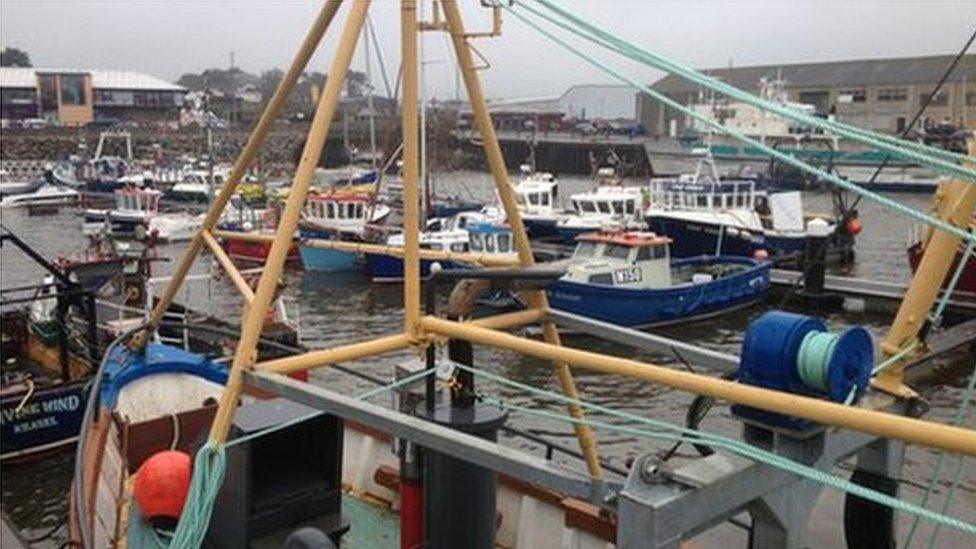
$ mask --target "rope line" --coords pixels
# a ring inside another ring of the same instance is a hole
[[[967,161],[966,155],[956,153],[874,132],[837,121],[820,118],[757,96],[670,60],[616,36],[548,0],[536,0],[543,7],[604,41],[602,45],[642,64],[674,74],[701,86],[786,118],[889,152],[896,156],[924,165],[945,173],[950,173],[976,183],[976,172],[954,163]],[[529,7],[523,2],[519,3],[542,18],[553,20]]]
[[[552,41],[560,45],[588,63],[618,80],[654,98],[670,107],[758,149],[786,164],[830,182],[839,187],[874,201],[897,213],[910,217],[918,221],[935,227],[968,242],[975,237],[966,231],[935,217],[906,206],[872,191],[867,190],[836,175],[810,165],[803,161],[751,138],[738,131],[723,125],[685,106],[657,91],[650,88],[591,57],[544,29],[521,13],[506,6],[506,10],[518,19]],[[595,40],[558,21],[551,21],[556,25],[590,40]],[[518,4],[527,10],[537,13],[523,4]]]
[[[754,460],[768,464],[813,481],[897,510],[924,518],[929,521],[972,534],[976,534],[976,524],[970,524],[960,519],[942,514],[859,485],[836,476],[767,451],[741,441],[703,431],[697,431],[665,422],[609,408],[533,387],[484,370],[461,364],[455,364],[458,368],[474,373],[501,384],[507,385],[538,396],[542,396],[565,403],[574,404],[612,416],[653,427],[653,430],[642,429],[605,423],[592,419],[578,420],[569,416],[522,407],[519,411],[574,423],[583,422],[596,427],[642,436],[673,441],[704,442]],[[513,404],[506,403],[516,409]]]
[[[976,362],[970,375],[961,401],[953,419],[952,425],[957,426],[961,425],[965,419],[965,413],[969,406],[976,391]],[[924,508],[932,495],[946,460],[948,453],[942,451],[926,487],[924,495],[919,505]],[[961,470],[964,462],[960,454],[954,479],[943,505],[943,512],[948,508],[957,485],[961,479]],[[905,547],[910,547],[912,541],[919,525],[919,520],[916,516],[906,538]],[[930,538],[930,546],[939,530],[937,525]]]

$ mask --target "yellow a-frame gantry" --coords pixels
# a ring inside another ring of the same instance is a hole
[[[449,337],[512,350],[552,362],[564,393],[575,401],[579,396],[569,366],[626,376],[761,409],[882,436],[976,456],[976,432],[969,430],[747,385],[641,362],[562,346],[555,326],[547,319],[548,305],[544,292],[531,293],[526,311],[499,315],[462,323],[423,315],[420,306],[420,259],[446,259],[442,254],[419,248],[418,60],[417,41],[420,30],[449,32],[494,181],[517,246],[519,264],[526,267],[534,263],[529,242],[522,222],[473,59],[471,37],[499,35],[501,25],[500,8],[494,5],[492,31],[478,34],[466,33],[456,0],[434,0],[433,21],[420,23],[417,18],[417,0],[401,0],[402,105],[405,246],[401,250],[382,246],[352,244],[349,251],[383,251],[404,257],[404,331],[375,339],[258,363],[256,349],[263,323],[293,239],[315,168],[318,164],[370,1],[353,0],[315,113],[298,167],[257,288],[253,292],[220,248],[215,237],[252,239],[256,237],[214,231],[220,216],[338,10],[342,0],[327,0],[301,45],[288,70],[251,133],[230,174],[210,208],[200,231],[191,241],[144,329],[129,345],[142,349],[159,323],[202,248],[207,245],[246,300],[241,331],[228,378],[210,434],[211,443],[224,443],[242,388],[242,374],[248,369],[287,373],[413,348],[422,349],[438,338]],[[575,428],[591,476],[602,478],[595,439],[583,420]],[[545,341],[537,341],[504,333],[502,329],[541,322]],[[576,418],[584,420],[581,407],[572,404],[569,411]],[[940,270],[944,274],[949,265],[946,261]]]

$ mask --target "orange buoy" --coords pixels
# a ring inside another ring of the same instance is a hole
[[[847,221],[847,229],[849,234],[853,235],[857,235],[861,232],[863,228],[863,224],[858,218],[852,218]]]
[[[155,523],[160,522],[167,525],[175,525],[183,509],[188,494],[191,476],[191,460],[189,454],[179,451],[162,451],[151,456],[138,468],[133,491],[142,515]]]

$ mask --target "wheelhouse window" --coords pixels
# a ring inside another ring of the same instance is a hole
[[[484,235],[479,233],[475,233],[470,235],[469,242],[469,246],[472,251],[479,252],[483,251],[484,247]]]
[[[582,241],[577,243],[577,245],[573,255],[574,258],[590,258],[595,256],[597,248],[596,242]]]
[[[702,195],[698,195],[697,200],[697,206],[700,208],[707,208],[708,206],[708,196],[707,196],[703,194]]]
[[[462,242],[457,242],[450,245],[451,251],[456,252],[463,252],[467,251],[467,246]]]
[[[539,195],[536,193],[532,193],[528,195],[529,204],[533,206],[535,206],[539,205]]]
[[[540,204],[543,206],[549,206],[550,204],[550,195],[547,193],[542,193],[540,196]]]
[[[498,247],[498,253],[510,253],[512,250],[512,235],[508,233],[497,233]]]
[[[628,200],[624,202],[624,213],[629,215],[634,214],[636,210],[635,201],[633,200]]]
[[[632,248],[630,246],[626,246],[614,244],[608,244],[604,252],[604,256],[619,259],[628,259]]]
[[[595,206],[592,202],[586,201],[581,201],[578,203],[579,209],[577,210],[586,213],[593,213],[597,210]]]
[[[656,244],[641,247],[638,252],[637,259],[639,261],[652,260],[665,258],[667,255],[667,250],[664,245]]]
[[[599,209],[600,213],[608,214],[611,213],[610,208],[610,204],[607,202],[598,202],[596,203]]]

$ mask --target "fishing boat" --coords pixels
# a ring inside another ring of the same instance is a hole
[[[521,177],[514,186],[514,191],[523,223],[530,238],[537,239],[545,239],[559,236],[556,226],[557,222],[564,213],[558,202],[558,182],[554,175],[548,172],[538,172],[533,170],[529,164],[523,164],[520,168]],[[498,200],[496,195],[496,204],[485,207],[482,211],[492,217],[503,218],[502,210],[498,204]]]
[[[566,274],[552,284],[549,289],[550,302],[554,308],[622,326],[634,328],[693,321],[751,305],[762,299],[770,287],[770,263],[749,258],[730,256],[704,256],[672,260],[670,253],[671,239],[651,232],[614,230],[580,235],[573,255],[568,264]]]
[[[649,185],[649,204],[643,215],[650,230],[672,237],[674,241],[672,252],[677,258],[708,254],[720,254],[750,256],[762,250],[774,257],[796,257],[803,253],[811,236],[808,225],[815,218],[826,223],[828,255],[834,256],[851,252],[856,231],[860,231],[860,222],[851,225],[854,231],[822,216],[807,216],[804,211],[801,192],[797,191],[769,192],[761,182],[754,179],[724,179],[718,176],[713,163],[708,162],[712,167],[711,175],[703,170],[701,162],[695,174],[685,174],[676,178],[654,178]]]
[[[12,177],[6,170],[0,169],[0,200],[10,196],[28,193],[38,190],[45,182],[44,179],[39,178],[19,180]]]
[[[420,248],[430,250],[456,252],[472,252],[496,255],[500,257],[515,258],[515,253],[512,240],[511,230],[506,226],[477,212],[464,212],[450,218],[429,220],[425,231],[420,232]],[[402,258],[387,254],[366,254],[372,281],[377,282],[401,282],[404,275]],[[422,259],[420,269],[422,278],[428,277],[435,263],[446,269],[460,267],[453,262]],[[388,236],[386,245],[401,248],[405,245],[403,233]]]
[[[302,239],[351,241],[356,242],[365,241],[369,230],[384,221],[391,211],[389,207],[374,201],[373,185],[335,189],[314,194],[308,197],[304,208],[300,234]],[[314,271],[345,271],[358,269],[361,263],[358,255],[352,252],[328,249],[313,246],[309,244],[300,244],[299,248],[304,269]]]
[[[225,231],[251,233],[266,235],[273,235],[279,216],[280,202],[270,202],[262,208],[251,205],[244,197],[234,196],[231,200],[229,207],[222,213],[218,225],[218,229]],[[271,246],[269,242],[237,239],[221,239],[221,244],[230,258],[236,262],[251,264],[262,264],[267,258]],[[297,243],[289,249],[286,261],[293,266],[301,266],[301,258]]]
[[[580,235],[598,230],[609,225],[635,230],[644,228],[641,209],[643,205],[643,191],[637,187],[623,186],[621,180],[617,177],[613,168],[605,167],[598,170],[598,184],[594,190],[571,195],[570,200],[573,212],[560,216],[556,223],[556,230],[565,244],[573,244]]]
[[[84,211],[84,220],[86,224],[109,225],[115,235],[133,236],[138,239],[144,238],[148,233],[149,220],[159,215],[159,204],[163,193],[155,189],[149,188],[138,188],[131,185],[114,191],[115,203],[115,209],[105,209],[89,208]]]
[[[46,183],[44,183],[32,191],[5,196],[0,202],[0,207],[8,208],[13,207],[49,206],[68,205],[75,204],[79,199],[79,193],[72,189]]]
[[[10,286],[0,289],[0,328],[2,332],[0,358],[3,368],[0,380],[0,460],[24,460],[55,451],[73,443],[77,437],[87,396],[87,386],[99,340],[94,292],[101,289],[122,263],[107,254],[86,254],[49,261],[15,234],[4,228],[0,240],[15,246],[48,273],[42,283],[26,286]]]

